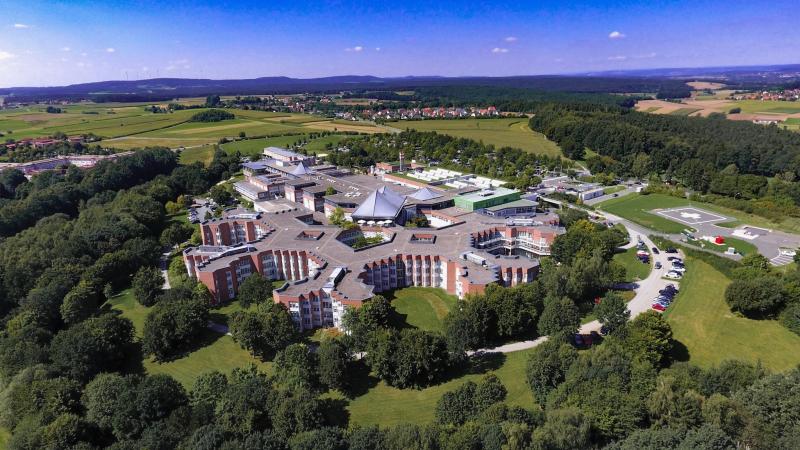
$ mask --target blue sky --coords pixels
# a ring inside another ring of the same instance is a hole
[[[788,63],[800,63],[800,28],[796,20],[797,1],[665,1],[661,0],[472,2],[466,1],[260,1],[256,2],[144,1],[0,1],[0,86],[44,86],[113,79],[166,77],[241,78],[282,75],[300,78],[360,73],[381,76],[431,75],[522,75],[641,68]]]

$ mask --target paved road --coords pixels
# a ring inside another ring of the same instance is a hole
[[[632,319],[644,312],[650,310],[653,299],[658,296],[658,291],[670,283],[677,284],[677,281],[669,281],[662,278],[671,265],[667,258],[671,256],[662,251],[658,254],[652,254],[652,263],[661,262],[662,269],[653,268],[647,278],[638,282],[634,290],[636,295],[628,304]],[[649,231],[622,218],[608,214],[604,214],[611,223],[619,223],[625,226],[629,233],[630,241],[622,248],[629,248],[636,245],[640,236],[645,245],[650,249],[656,245],[648,238]],[[492,348],[487,348],[467,353],[471,355],[477,353],[508,353],[533,348],[547,341],[548,337],[544,336],[533,340],[515,342]],[[596,320],[580,326],[579,333],[585,334],[595,331],[599,332],[601,327],[600,322]]]

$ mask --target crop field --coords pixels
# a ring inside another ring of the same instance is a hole
[[[35,105],[28,108],[0,111],[0,132],[8,138],[20,139],[50,136],[59,131],[71,135],[92,133],[104,139],[103,144],[124,149],[151,146],[167,146],[171,148],[190,147],[215,143],[225,137],[236,137],[243,132],[247,135],[273,135],[293,133],[302,134],[318,131],[355,131],[363,133],[374,133],[385,131],[370,123],[331,120],[305,114],[296,114],[242,110],[231,110],[237,116],[233,120],[211,123],[188,122],[189,118],[204,109],[181,110],[165,114],[155,114],[144,110],[152,103],[105,103],[101,104],[81,103],[70,105],[58,106],[64,112],[55,114],[47,113],[45,105]],[[191,104],[201,103],[202,99],[184,99],[178,103]]]
[[[701,108],[680,108],[671,112],[668,114],[673,115],[687,116],[701,110]]]
[[[472,119],[405,121],[388,123],[392,127],[403,130],[408,129],[423,131],[434,131],[452,136],[471,139],[493,145],[497,148],[504,147],[518,148],[533,153],[553,156],[561,155],[561,151],[557,144],[549,140],[545,136],[530,129],[526,119],[512,118],[503,118],[501,119]]]
[[[687,272],[680,284],[680,292],[664,316],[673,329],[674,338],[679,344],[673,354],[679,360],[686,360],[705,368],[717,365],[727,359],[737,359],[755,363],[759,361],[766,367],[776,371],[788,370],[800,363],[800,338],[774,320],[754,320],[739,316],[731,311],[724,299],[725,288],[731,282],[726,276],[703,261],[687,257]]]

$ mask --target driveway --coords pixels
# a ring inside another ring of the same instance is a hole
[[[661,262],[662,269],[653,268],[647,278],[636,283],[635,296],[628,304],[632,320],[640,314],[651,309],[653,299],[658,296],[658,292],[669,284],[678,284],[678,280],[668,280],[661,278],[668,271],[671,264],[668,259],[669,256],[675,256],[675,253],[670,255],[660,250],[660,254],[651,254],[652,263]],[[619,223],[625,226],[629,234],[630,242],[622,247],[627,248],[636,245],[640,237],[649,250],[656,245],[648,237],[650,231],[619,217],[605,213],[606,219],[615,224]],[[515,342],[492,348],[486,348],[473,352],[468,352],[469,355],[480,353],[508,353],[533,348],[547,341],[548,336],[543,336],[533,340]],[[599,332],[601,328],[600,322],[596,320],[582,325],[579,329],[579,333],[585,334],[595,331]]]

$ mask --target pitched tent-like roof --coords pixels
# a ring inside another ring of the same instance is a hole
[[[302,164],[302,162],[296,166],[292,171],[291,174],[296,176],[300,176],[308,174],[310,172],[303,162]]]
[[[429,188],[425,187],[418,190],[407,196],[419,200],[429,200],[437,198],[443,195],[434,191]]]
[[[370,194],[358,207],[351,215],[354,219],[381,220],[394,220],[399,213],[405,200],[401,196],[385,186],[382,187]]]

